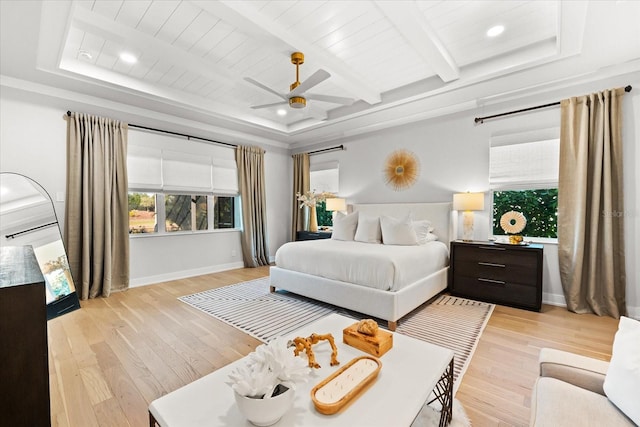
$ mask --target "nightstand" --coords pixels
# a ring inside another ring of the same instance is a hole
[[[316,232],[304,231],[296,231],[296,241],[306,240],[310,240],[327,239],[331,238],[332,233],[323,231]]]
[[[494,303],[537,311],[541,309],[542,290],[543,246],[539,244],[519,245],[498,244],[490,242],[473,242],[451,241],[449,286],[451,293],[455,295]]]

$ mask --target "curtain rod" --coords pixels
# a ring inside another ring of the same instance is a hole
[[[343,145],[338,145],[340,146],[336,146],[328,148],[308,152],[309,155],[317,154],[329,151],[339,150],[343,150],[345,149]]]
[[[227,143],[206,138],[198,137],[180,133],[171,131],[164,130],[138,125],[132,124],[128,124],[129,127],[168,134],[184,137],[188,140],[194,139],[232,147],[235,148],[238,146],[235,144]],[[67,116],[71,116],[71,112],[67,110]]]
[[[478,123],[482,124],[485,120],[519,113],[554,106],[560,105],[561,101],[547,104],[531,107],[513,111],[482,117],[477,117],[473,120],[476,124]],[[624,88],[625,92],[630,92],[633,86],[629,85]]]

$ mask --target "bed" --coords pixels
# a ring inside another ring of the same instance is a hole
[[[276,253],[276,265],[270,268],[270,290],[281,289],[387,321],[390,330],[395,330],[399,319],[447,288],[448,258],[448,245],[455,231],[450,203],[409,203],[405,204],[355,204],[350,206],[350,211],[357,211],[360,217],[376,217],[385,216],[397,218],[405,217],[410,213],[414,220],[428,219],[439,240],[425,244],[425,248],[411,248],[399,246],[369,243],[337,241],[332,239],[286,243]],[[431,252],[436,254],[433,260]]]

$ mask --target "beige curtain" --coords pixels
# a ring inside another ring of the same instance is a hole
[[[308,153],[293,154],[293,195],[292,218],[292,233],[291,240],[295,242],[297,231],[303,230],[303,216],[299,204],[295,195],[299,192],[302,194],[310,190],[310,162]]]
[[[618,317],[626,314],[625,295],[626,284],[623,215],[623,158],[621,129],[622,123],[621,108],[624,89],[615,89],[589,95],[567,99],[561,102],[561,123],[558,216],[558,249],[561,279],[568,309],[578,313],[593,313]]]
[[[264,150],[258,147],[237,146],[236,151],[236,158],[242,209],[243,229],[241,243],[245,267],[256,267],[269,264],[265,184],[264,161]]]
[[[67,120],[67,175],[64,238],[71,270],[82,299],[109,296],[111,292],[128,288],[129,282],[128,190],[127,173],[127,124],[109,119],[73,112]]]

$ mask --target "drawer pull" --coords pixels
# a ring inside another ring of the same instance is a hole
[[[491,250],[500,251],[504,251],[507,249],[502,247],[484,246],[479,246],[479,249]]]
[[[507,266],[504,264],[493,263],[485,262],[478,262],[479,265],[493,267],[497,267],[504,268]]]
[[[504,281],[489,279],[482,278],[478,278],[477,280],[488,284],[497,285],[502,285],[502,286],[506,285],[506,282]]]

